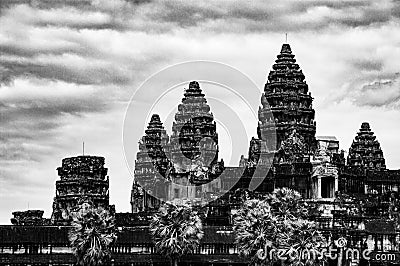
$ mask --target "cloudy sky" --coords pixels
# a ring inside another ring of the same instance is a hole
[[[348,1],[326,0],[280,0],[225,1],[205,0],[201,1],[77,0],[62,1],[48,0],[1,0],[0,14],[0,223],[9,223],[12,210],[23,210],[27,208],[44,209],[47,217],[51,215],[52,199],[55,195],[56,167],[60,166],[62,158],[81,154],[81,141],[85,141],[87,154],[106,156],[106,163],[109,168],[111,203],[116,204],[117,211],[130,211],[129,198],[132,178],[125,163],[122,145],[124,115],[133,92],[152,74],[170,65],[192,60],[211,60],[228,64],[248,75],[260,88],[260,93],[270,68],[288,32],[290,43],[315,99],[317,135],[334,135],[340,140],[341,148],[347,150],[362,121],[369,121],[381,144],[389,169],[400,168],[400,24],[400,0],[352,0]],[[138,125],[132,136],[136,141],[142,133],[143,125]],[[218,119],[218,105],[214,108],[210,100],[212,110]],[[234,162],[240,154],[231,154]],[[228,155],[232,147],[225,147]]]

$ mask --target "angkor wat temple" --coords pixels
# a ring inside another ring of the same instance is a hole
[[[205,201],[205,234],[200,247],[195,254],[183,257],[179,265],[247,265],[246,261],[238,256],[232,229],[232,216],[240,206],[241,199],[245,193],[264,194],[280,187],[289,187],[299,191],[312,210],[310,218],[316,222],[325,236],[333,241],[341,237],[346,237],[348,246],[357,249],[363,248],[368,240],[373,246],[374,254],[388,255],[387,261],[348,259],[343,258],[339,265],[400,265],[400,232],[398,217],[400,170],[387,170],[381,146],[367,122],[363,122],[349,150],[347,158],[340,149],[338,140],[332,136],[316,136],[315,111],[312,104],[313,100],[303,73],[296,61],[289,44],[283,44],[265,84],[258,113],[257,135],[250,140],[248,154],[242,157],[237,167],[227,167],[219,156],[218,136],[213,114],[199,83],[195,81],[191,82],[184,91],[184,96],[175,116],[170,137],[167,133],[160,115],[153,114],[140,142],[134,169],[134,177],[130,200],[132,208],[132,213],[115,213],[115,207],[109,204],[108,179],[104,158],[92,156],[81,156],[65,159],[57,170],[61,180],[56,182],[56,191],[51,219],[44,219],[42,211],[13,212],[12,225],[0,225],[0,265],[74,265],[74,260],[67,237],[72,212],[80,202],[88,201],[114,212],[119,232],[117,243],[113,248],[113,265],[165,265],[165,258],[155,253],[148,227],[150,215],[157,210],[162,200],[178,200],[184,198],[200,204]],[[338,260],[331,260],[329,264],[338,266]]]

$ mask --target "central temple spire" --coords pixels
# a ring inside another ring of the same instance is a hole
[[[276,129],[277,137],[277,145],[276,149],[279,150],[281,143],[295,130],[304,140],[308,152],[312,152],[315,148],[315,139],[316,125],[314,121],[315,117],[315,112],[312,106],[313,98],[308,90],[308,86],[305,80],[305,76],[296,61],[295,57],[289,44],[283,44],[281,50],[269,74],[262,98],[263,103],[268,102],[272,112]],[[260,114],[259,137],[263,138],[263,131],[267,130],[269,123],[263,119],[263,113],[261,110]]]
[[[289,43],[282,44],[281,50],[276,59],[268,76],[261,99],[262,106],[259,108],[258,115],[259,120],[257,130],[258,136],[258,140],[252,140],[253,144],[258,143],[257,145],[265,148],[257,148],[269,153],[276,153],[283,149],[288,149],[288,139],[297,139],[303,148],[296,151],[305,155],[310,155],[315,151],[316,145],[315,132],[316,134],[315,112],[312,106],[313,99],[308,90],[308,86],[305,81],[305,77],[296,60]],[[271,141],[273,135],[276,135],[276,141]],[[249,160],[253,155],[249,154]]]

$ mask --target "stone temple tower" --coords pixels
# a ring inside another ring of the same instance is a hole
[[[166,177],[166,173],[171,164],[166,154],[168,151],[168,144],[169,138],[158,114],[153,114],[144,135],[139,142],[139,149],[135,163],[134,175],[135,179],[133,183],[131,194],[131,200],[132,212],[138,212],[143,211],[144,207],[148,209],[156,209],[159,207],[160,201],[148,193],[146,193],[146,189],[151,189],[159,187],[162,188],[162,186],[158,186],[157,182]]]
[[[347,160],[347,165],[350,166],[363,167],[370,170],[382,170],[386,169],[385,160],[379,143],[370,127],[369,123],[363,122],[361,127],[350,148]]]
[[[172,127],[172,134],[170,140],[170,155],[176,172],[184,171],[188,172],[194,163],[198,163],[203,167],[211,167],[217,163],[219,150],[218,145],[218,135],[216,131],[216,123],[208,105],[205,96],[201,90],[198,82],[192,81],[184,93],[184,97],[181,104],[178,105],[178,110],[175,116],[175,120]]]
[[[159,199],[169,199],[188,198],[195,199],[208,192],[200,188],[201,184],[206,184],[217,177],[223,171],[224,165],[223,161],[218,161],[218,136],[213,115],[198,82],[192,81],[184,91],[184,97],[178,107],[172,127],[172,134],[168,136],[159,116],[155,113],[151,119],[143,137],[139,142],[139,149],[135,163],[134,181],[132,186],[131,199],[132,212],[153,211],[157,209],[161,203]],[[179,185],[194,186],[187,190]]]
[[[310,155],[315,151],[316,147],[315,132],[316,134],[315,112],[312,106],[313,99],[306,83],[304,74],[297,63],[294,55],[289,44],[283,44],[281,50],[268,76],[261,99],[262,106],[259,109],[258,116],[259,120],[257,129],[258,137],[253,139],[250,144],[250,149],[249,156],[250,162],[256,163],[260,154],[268,155],[264,158],[269,158],[268,154],[275,153],[279,155],[279,151],[282,151],[282,156],[275,156],[274,162],[292,160],[289,156],[284,156],[285,150],[292,149],[292,153],[297,154]]]
[[[104,157],[92,156],[88,156],[81,156],[66,158],[62,160],[62,166],[57,168],[60,180],[56,181],[56,195],[53,202],[53,211],[51,220],[53,224],[68,225],[71,220],[71,215],[82,202],[89,202],[95,207],[101,207],[115,213],[114,206],[109,206],[109,178],[107,174],[108,169],[104,167],[105,161]]]

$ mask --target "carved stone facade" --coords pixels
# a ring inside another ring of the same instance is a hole
[[[258,134],[259,143],[253,141],[253,145],[259,145],[259,155],[252,153],[253,148],[251,146],[249,156],[250,162],[254,162],[254,157],[270,158],[269,154],[279,151],[282,145],[294,131],[304,140],[304,147],[306,154],[312,154],[316,147],[315,135],[316,129],[315,116],[315,112],[312,106],[313,99],[306,83],[304,74],[297,63],[294,55],[289,44],[283,44],[281,51],[276,60],[268,76],[261,99],[262,106],[259,109],[258,115],[259,119],[257,130]],[[274,159],[281,160],[282,156]]]
[[[134,179],[131,195],[132,212],[153,211],[158,209],[161,199],[169,199],[169,200],[186,198],[191,199],[201,198],[203,194],[208,192],[198,185],[205,184],[216,178],[222,171],[224,167],[224,160],[218,161],[219,148],[215,122],[204,94],[201,89],[198,82],[192,80],[184,93],[184,97],[179,105],[172,127],[172,136],[168,136],[163,126],[159,115],[153,114],[147,129],[139,144],[139,149],[135,163]]]
[[[54,197],[52,218],[51,216],[52,223],[66,225],[70,223],[71,219],[71,215],[78,205],[86,201],[91,203],[96,207],[100,207],[113,210],[113,206],[109,206],[109,178],[107,174],[108,169],[104,167],[105,160],[104,157],[90,156],[79,156],[62,159],[62,166],[57,168],[58,173],[60,180],[56,181],[56,196]]]
[[[212,113],[198,82],[193,81],[185,91],[182,103],[178,105],[178,111],[175,116],[175,120],[172,127],[172,135],[170,141],[170,148],[171,158],[175,171],[179,173],[191,171],[193,167],[205,167],[210,169],[217,163],[219,150],[218,145],[218,135],[216,131],[216,124]]]
[[[367,169],[374,170],[382,170],[386,169],[385,160],[379,143],[374,134],[371,130],[369,123],[365,122],[361,124],[361,128],[357,134],[349,150],[349,154],[347,160],[347,166],[363,167]]]
[[[281,50],[270,72],[261,97],[261,105],[258,112],[257,138],[253,138],[250,142],[247,167],[258,170],[262,166],[271,166],[271,170],[267,173],[262,173],[263,182],[256,190],[262,193],[269,192],[278,187],[290,187],[299,190],[304,197],[311,197],[312,191],[311,181],[312,167],[310,160],[316,149],[316,142],[315,135],[316,131],[315,112],[312,106],[313,99],[305,81],[305,77],[296,60],[289,44],[283,44]]]
[[[344,153],[339,151],[339,141],[335,137],[329,136],[325,136],[323,137],[317,137],[317,148],[316,152],[313,157],[312,162],[313,167],[312,180],[312,192],[311,197],[315,199],[327,198],[332,199],[334,198],[339,188],[339,172],[341,168],[344,164]]]
[[[163,186],[159,186],[160,182],[163,182],[164,179],[168,177],[167,171],[171,170],[171,164],[167,157],[169,138],[158,114],[153,114],[144,135],[139,142],[139,149],[135,163],[134,173],[135,179],[133,183],[131,194],[131,200],[132,212],[139,212],[144,211],[145,205],[148,210],[158,209],[160,201],[150,193],[146,193],[145,189],[159,187],[163,190]],[[158,193],[162,195],[166,191],[158,191]]]
[[[41,225],[41,226],[50,224],[50,220],[45,218],[43,218],[44,211],[42,210],[28,210],[26,211],[16,211],[12,213],[13,217],[12,219],[11,217],[11,222],[13,225],[26,226]]]

